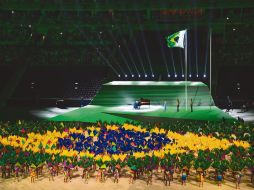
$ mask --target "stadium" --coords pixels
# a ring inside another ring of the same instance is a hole
[[[0,188],[5,190],[20,189],[96,189],[100,188],[111,189],[204,189],[213,190],[217,188],[225,190],[234,189],[254,189],[254,90],[252,86],[254,79],[253,51],[254,35],[254,0],[189,0],[160,0],[154,1],[142,0],[138,1],[128,0],[78,0],[74,1],[62,0],[1,0],[0,5],[0,169]]]

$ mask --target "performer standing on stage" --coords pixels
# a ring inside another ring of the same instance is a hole
[[[177,112],[179,112],[179,110],[180,102],[178,98],[177,99]]]
[[[167,103],[168,102],[164,101],[164,111],[168,110],[167,109]]]
[[[229,96],[227,96],[227,107],[226,112],[228,112],[232,109],[233,112],[233,104]]]
[[[191,113],[192,111],[193,113],[193,101],[191,97],[190,102]]]
[[[84,107],[85,106],[85,102],[83,97],[82,95],[80,102],[80,107]]]

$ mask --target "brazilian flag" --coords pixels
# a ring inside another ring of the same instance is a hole
[[[184,40],[186,32],[186,30],[181,30],[183,31],[180,31],[166,37],[167,45],[170,48],[177,47],[184,48]]]

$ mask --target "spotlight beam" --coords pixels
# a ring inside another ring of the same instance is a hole
[[[141,32],[141,35],[145,51],[146,55],[146,58],[149,65],[150,69],[153,75],[153,73],[154,73],[152,68],[150,59],[149,52],[147,48],[146,40],[145,39],[142,26],[141,25],[139,14],[138,16],[136,12],[136,16],[139,24],[139,28]]]
[[[128,69],[131,75],[132,72],[128,63],[120,48],[121,47],[117,48],[118,51],[120,55]],[[118,47],[118,43],[117,43],[115,38],[112,32],[113,31],[109,31],[109,35],[110,34],[113,41],[116,47]]]
[[[199,72],[198,69],[199,69],[198,66],[198,39],[197,32],[197,28],[196,17],[195,20],[195,54],[196,58],[195,56],[196,68],[196,74],[197,76]]]
[[[120,41],[122,41],[124,46],[127,51],[127,53],[130,59],[132,64],[133,64],[135,69],[138,75],[139,73],[139,72],[136,65],[132,55],[130,52],[130,51],[125,38],[121,38],[122,40]],[[122,37],[123,35],[123,33],[120,29],[119,27],[118,34],[119,32]],[[131,74],[133,75],[132,72]],[[115,22],[115,19],[114,20]]]
[[[210,41],[209,36],[210,38],[209,33],[208,31],[206,46],[205,60],[204,74],[205,76],[206,74],[207,68],[208,58],[209,44],[209,39]]]
[[[90,43],[88,43],[92,46],[91,47],[95,48],[97,53],[100,53],[98,54],[103,58],[110,68],[112,68],[113,71],[118,75],[119,75],[119,72],[117,72],[116,67],[115,69],[111,63],[110,63],[108,59],[107,60],[103,54],[98,52],[97,46],[96,48],[89,40],[85,34],[84,36],[84,33],[80,28],[79,26],[74,24],[74,28],[76,27],[82,34]],[[117,64],[116,60],[115,62],[116,64],[119,68],[122,73],[124,73],[122,69],[119,64]],[[78,16],[80,16],[79,12],[78,11]],[[105,49],[107,50],[107,46]]]
[[[182,72],[182,76],[184,74],[183,67],[183,62],[182,58],[183,58],[182,52],[180,48],[177,49],[179,49],[180,57],[180,63]]]
[[[195,46],[195,60],[196,72],[196,76],[197,76],[199,72],[198,71],[198,44],[197,29],[197,18],[195,15],[194,20],[194,32]],[[193,1],[192,5],[195,7],[197,3],[195,2],[197,1]],[[194,76],[194,73],[193,74]]]
[[[125,73],[124,70],[119,63],[119,61],[115,59],[114,55],[113,57],[113,52],[109,57],[112,57],[112,59],[114,62],[118,67],[123,74]],[[108,50],[108,48],[106,49]],[[109,52],[110,51],[108,51],[108,52]]]
[[[105,49],[110,56],[110,53],[113,60],[119,68],[122,73],[125,74],[125,73],[122,68],[118,62],[115,58],[115,57],[111,55],[113,55],[112,51],[110,51],[108,47],[105,47]],[[102,39],[97,35],[98,39],[103,43]],[[97,49],[96,46],[95,48]]]
[[[123,74],[125,74],[124,70],[120,65],[116,59],[115,60],[114,52],[112,52],[107,46],[105,49],[107,52],[110,58],[111,56],[112,59],[116,64],[119,68]],[[98,37],[102,43],[103,43],[102,39],[98,36]]]
[[[113,66],[108,60],[109,59],[106,59],[104,55],[100,53],[98,54],[103,58],[110,68],[112,68],[113,71],[118,75],[119,74],[115,68]],[[74,27],[76,27],[88,41],[89,43],[96,51],[98,53],[97,49],[89,40],[89,38],[88,40],[85,34],[84,36],[84,32],[78,27],[80,26],[74,25]],[[123,72],[122,69],[121,71]]]
[[[100,53],[97,49],[97,52],[105,61],[109,66],[109,67],[113,68],[111,69],[117,74],[115,75],[119,75],[119,74],[116,70],[109,62],[101,53],[101,51]]]
[[[156,25],[157,27],[157,37],[159,41],[160,45],[161,54],[163,59],[163,61],[166,67],[167,73],[168,75],[169,73],[169,67],[168,67],[166,58],[164,50],[162,44],[159,31],[158,29],[158,25]]]
[[[127,43],[125,39],[124,40],[123,42],[126,48],[128,54],[131,60],[132,64],[133,64],[136,71],[139,76],[140,72],[139,72],[134,60],[132,55],[127,45]]]
[[[152,67],[150,58],[148,49],[147,48],[147,44],[144,36],[143,29],[140,24],[139,27],[141,31],[141,36],[143,41],[144,49],[145,47],[146,58],[148,62],[151,72],[154,73]]]
[[[189,73],[190,76],[192,72],[191,61],[191,54],[192,53],[188,53],[187,58],[187,64],[188,62],[187,68],[189,65],[189,69],[187,69]],[[189,48],[191,44],[189,43],[187,43],[187,51],[189,52],[191,52],[189,51],[193,49]],[[187,72],[187,76],[188,78],[188,74]]]
[[[207,58],[208,56],[208,47],[209,49],[209,66],[210,82],[210,93],[211,91],[211,85],[212,87],[211,82],[211,76],[212,78],[211,73],[211,36],[210,36],[212,31],[211,30],[211,25],[213,14],[213,12],[211,11],[209,12],[209,16],[208,31],[207,46]],[[206,61],[205,71],[205,75],[206,75],[206,71],[207,63]]]
[[[135,51],[138,57],[138,59],[141,64],[144,74],[146,73],[144,66],[143,60],[142,59],[140,55],[140,53],[135,40],[132,40],[133,46],[134,44]],[[126,18],[128,26],[129,34],[130,32],[131,36],[134,36],[133,33],[132,29],[131,31],[129,20],[127,16],[126,17]]]
[[[169,53],[167,55],[170,53],[170,55],[172,63],[174,74],[175,75],[176,75],[176,71],[175,66],[173,53],[171,48],[167,48],[167,49]],[[169,25],[167,25],[167,31],[169,31]],[[167,56],[166,55],[166,57],[167,57]]]
[[[175,75],[176,72],[174,60],[173,54],[171,49],[170,48],[170,53],[173,67],[174,73]]]

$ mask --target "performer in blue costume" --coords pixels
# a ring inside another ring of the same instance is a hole
[[[134,104],[134,109],[140,109],[140,106],[139,103],[140,105],[139,101],[135,101]]]

